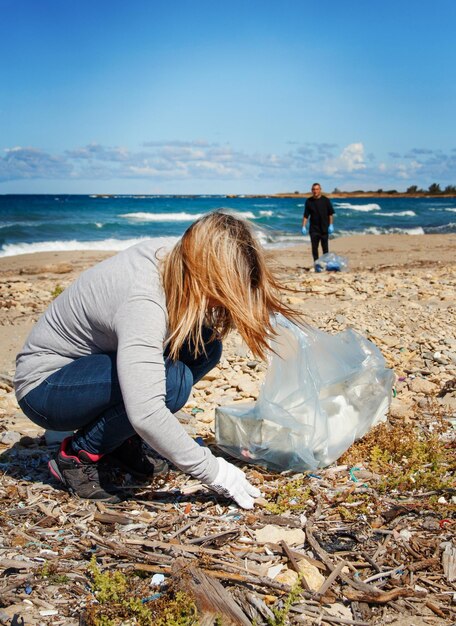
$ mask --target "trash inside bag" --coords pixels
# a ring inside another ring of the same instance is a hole
[[[348,270],[348,258],[338,255],[334,253],[326,253],[319,257],[315,262],[314,267],[316,272],[329,271],[344,271]]]
[[[257,402],[219,407],[214,415],[217,446],[232,456],[246,462],[260,464],[277,471],[302,471],[327,466],[336,460],[372,427],[385,419],[391,400],[394,375],[391,369],[386,368],[384,359],[379,349],[371,342],[355,331],[350,329],[335,335],[329,334],[310,327],[299,327],[282,316],[276,315],[276,335],[271,341],[272,349],[269,365]]]

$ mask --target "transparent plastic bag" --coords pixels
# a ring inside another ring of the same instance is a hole
[[[299,327],[278,314],[276,318],[277,334],[270,343],[276,353],[271,353],[268,369],[256,403],[237,404],[218,408],[215,415],[216,442],[219,447],[230,455],[247,462],[261,464],[278,471],[290,470],[301,471],[327,466],[339,458],[353,442],[361,437],[373,426],[385,419],[391,400],[394,375],[391,369],[386,368],[383,356],[374,344],[352,329],[333,335],[308,327]]]
[[[348,258],[338,255],[334,253],[326,253],[319,257],[315,262],[314,266],[316,272],[329,271],[348,271]]]

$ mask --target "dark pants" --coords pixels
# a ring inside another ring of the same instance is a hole
[[[323,254],[327,254],[329,249],[328,244],[328,238],[329,240],[328,234],[324,235],[320,233],[310,233],[311,244],[312,250],[313,260],[316,261],[319,257],[318,248],[321,241],[322,250]]]
[[[59,431],[75,430],[74,443],[76,449],[82,449],[94,454],[104,454],[114,450],[135,433],[128,419],[124,405],[117,375],[116,353],[90,355],[75,360],[54,373],[19,401],[19,405],[27,417],[42,428]],[[173,361],[165,354],[166,388],[165,405],[173,413],[181,409],[187,401],[193,385],[198,381],[219,362],[223,347],[219,340],[209,341],[212,331],[204,327],[203,332],[206,354],[202,353],[195,359],[193,355],[193,346],[188,344],[180,351],[179,360]]]

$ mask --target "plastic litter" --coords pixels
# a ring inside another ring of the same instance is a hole
[[[165,580],[165,576],[162,574],[157,574],[154,574],[151,579],[151,585],[159,585],[163,584]]]
[[[319,257],[315,262],[314,267],[316,272],[331,271],[335,271],[335,272],[348,270],[348,258],[338,255],[334,253],[326,253]]]
[[[354,441],[360,438],[372,427],[385,419],[391,401],[394,372],[387,368],[380,350],[371,342],[352,329],[333,335],[308,327],[299,327],[279,315],[275,317],[277,336],[272,339],[272,347],[275,351],[269,359],[269,365],[257,402],[218,407],[215,414],[215,432],[217,446],[234,457],[250,463],[257,463],[277,471],[305,471],[327,466],[338,459]]]

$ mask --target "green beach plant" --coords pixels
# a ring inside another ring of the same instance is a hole
[[[109,571],[101,572],[94,555],[88,566],[91,589],[95,602],[89,604],[84,613],[84,625],[89,626],[117,626],[128,621],[137,626],[198,626],[198,611],[193,599],[186,593],[174,590],[171,586],[166,590],[150,597],[150,587],[148,581],[141,576],[129,573],[128,577],[120,571]]]

